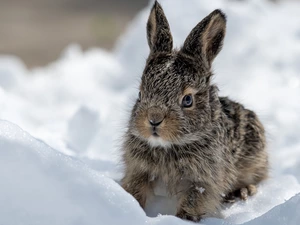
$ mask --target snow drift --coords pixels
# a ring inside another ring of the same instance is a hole
[[[85,224],[126,224],[131,225],[154,224],[189,224],[175,217],[165,216],[154,218],[147,217],[136,200],[122,189],[117,183],[98,172],[89,168],[87,165],[76,159],[58,152],[41,141],[37,140],[14,124],[6,121],[0,121],[0,184],[1,188],[0,195],[0,224],[12,225],[25,224],[60,224],[64,225]],[[229,221],[238,222],[242,221],[246,218],[261,214],[275,204],[281,203],[300,191],[300,187],[295,179],[287,176],[263,185],[256,198],[250,199],[247,205],[241,203],[235,205],[224,212]],[[295,206],[299,208],[300,204],[300,197],[298,196],[269,213],[273,216],[278,216],[286,212],[290,214],[289,221],[296,221],[297,215]],[[283,190],[281,181],[290,186],[289,190]],[[206,224],[212,224],[219,220],[209,219]],[[277,219],[272,219],[274,225]],[[277,196],[277,198],[270,198],[270,196]]]
[[[134,214],[138,225],[142,222],[143,211],[137,207],[137,203],[133,201],[131,196],[123,192],[122,188],[112,180],[90,169],[80,161],[64,155],[54,150],[42,142],[35,139],[15,125],[5,121],[0,121],[0,144],[1,148],[0,155],[0,184],[1,188],[0,199],[0,224],[52,224],[99,224],[99,221],[103,221],[103,224],[119,224],[125,221],[130,221],[130,215]],[[113,215],[117,213],[117,218]]]
[[[139,14],[117,44],[113,53],[96,48],[83,53],[78,45],[73,45],[64,51],[60,59],[46,67],[28,70],[19,59],[11,56],[0,56],[0,136],[0,224],[141,224],[189,224],[172,216],[147,217],[132,197],[121,189],[117,183],[122,175],[122,169],[118,166],[120,138],[126,127],[128,113],[137,94],[138,83],[148,54],[145,30],[145,25],[151,4]],[[195,0],[160,0],[169,20],[175,43],[179,48],[188,33],[201,19],[216,8],[220,8],[227,14],[228,24],[224,47],[214,63],[215,78],[214,82],[218,84],[221,95],[228,95],[256,111],[267,128],[272,168],[270,179],[259,187],[259,193],[245,203],[241,202],[223,209],[223,219],[208,219],[201,222],[205,224],[298,224],[300,200],[300,146],[300,108],[299,104],[300,90],[300,21],[299,12],[300,3],[284,1],[277,4],[265,1],[251,0],[246,1],[208,0],[199,1]],[[155,215],[160,212],[156,206],[149,209]],[[32,136],[22,130],[18,126],[30,133]]]

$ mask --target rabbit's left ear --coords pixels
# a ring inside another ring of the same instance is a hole
[[[172,37],[167,19],[161,6],[156,0],[153,7],[149,16],[149,17],[147,25],[147,38],[151,53],[162,52],[171,52],[173,47],[173,42]]]
[[[199,23],[196,26],[190,33],[186,39],[183,46],[181,50],[182,52],[191,56],[195,58],[204,59],[209,66],[211,66],[213,60],[222,48],[224,38],[226,29],[226,17],[224,13],[220,10],[215,10],[206,17]]]

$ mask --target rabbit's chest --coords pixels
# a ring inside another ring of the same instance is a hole
[[[151,181],[152,191],[148,192],[146,200],[145,210],[147,215],[150,216],[156,216],[159,214],[175,215],[176,213],[178,202],[179,194],[183,192],[187,186],[184,184],[188,182],[184,181],[178,183],[176,181],[177,185],[170,186],[173,182],[169,180],[164,181],[162,177],[153,177],[153,180]]]
[[[167,197],[168,195],[167,184],[166,186],[165,182],[160,178],[158,179],[157,180],[153,182],[153,194],[156,196],[162,196]]]
[[[170,197],[175,196],[179,193],[183,192],[185,190],[189,187],[191,183],[186,179],[180,178],[182,179],[172,179],[171,177],[165,178],[167,177],[157,177],[156,179],[152,181],[152,185],[153,194],[156,196]]]
[[[168,188],[164,181],[160,178],[161,179],[156,179],[152,181],[152,191],[148,192],[146,199],[145,210],[147,215],[151,217],[157,216],[159,214],[175,215],[176,213],[176,208],[178,201],[177,196],[175,195],[170,195]]]

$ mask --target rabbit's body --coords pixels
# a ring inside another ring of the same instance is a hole
[[[165,184],[168,196],[175,196],[178,202],[176,215],[182,218],[197,221],[204,216],[215,215],[225,197],[237,195],[244,199],[255,192],[255,185],[268,176],[268,161],[265,146],[264,129],[254,112],[246,109],[240,104],[223,97],[219,97],[217,87],[209,83],[212,75],[210,68],[212,60],[221,48],[222,42],[225,32],[225,17],[220,11],[216,10],[195,27],[180,50],[172,51],[172,37],[169,31],[169,27],[160,5],[156,2],[151,12],[148,23],[148,40],[151,51],[142,77],[140,98],[133,108],[128,130],[125,136],[123,160],[125,164],[125,175],[122,181],[122,186],[137,199],[143,208],[149,194],[155,194],[155,187],[158,182]]]

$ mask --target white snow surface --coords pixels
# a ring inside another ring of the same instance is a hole
[[[119,163],[120,155],[121,135],[125,132],[129,113],[136,97],[139,81],[149,50],[147,44],[145,27],[152,1],[148,7],[139,14],[118,42],[113,52],[108,52],[101,49],[91,49],[83,53],[78,45],[72,45],[67,48],[59,59],[46,67],[28,70],[20,60],[12,56],[0,55],[0,224],[7,225],[30,224],[113,224],[136,225],[149,224],[175,225],[191,224],[172,216],[162,214],[170,212],[162,203],[164,199],[160,195],[147,209],[147,216],[135,200],[117,184],[122,176],[122,168]],[[300,3],[296,1],[284,1],[276,4],[262,0],[230,1],[226,0],[160,0],[172,29],[175,46],[179,47],[191,29],[205,16],[215,9],[220,7],[227,15],[227,32],[224,47],[214,63],[215,76],[213,81],[220,87],[220,95],[227,95],[233,99],[241,102],[258,113],[267,130],[271,165],[270,179],[259,185],[257,194],[245,202],[238,202],[230,206],[224,206],[221,218],[209,218],[200,222],[204,224],[272,224],[277,225],[288,224],[295,225],[300,223],[300,135],[300,18],[299,13]]]

